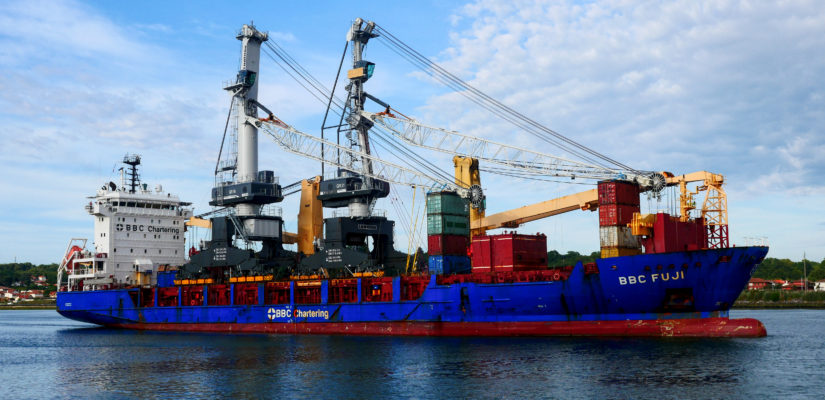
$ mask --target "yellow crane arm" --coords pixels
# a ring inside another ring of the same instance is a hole
[[[188,226],[192,226],[204,228],[209,229],[211,229],[211,221],[209,220],[204,219],[196,217],[191,217],[190,219],[185,221],[185,225]]]
[[[705,185],[716,185],[721,186],[724,182],[724,178],[721,174],[716,174],[706,171],[699,171],[681,175],[674,175],[668,172],[662,172],[668,185],[674,185],[682,183],[695,182],[704,182]]]
[[[299,238],[298,234],[285,231],[283,231],[282,234],[282,242],[285,244],[291,244],[298,243]]]
[[[598,207],[598,191],[595,189],[590,190],[518,208],[487,216],[471,222],[471,229],[515,228],[524,223],[567,212],[577,210],[588,210],[595,211]]]
[[[689,212],[697,207],[693,197],[703,191],[707,192],[701,208],[701,216],[708,229],[709,248],[727,248],[729,244],[727,201],[726,194],[722,187],[724,183],[724,176],[706,171],[699,171],[681,175],[676,175],[666,172],[661,172],[665,177],[667,185],[679,185],[680,191],[680,220],[685,221],[690,219]],[[686,185],[691,182],[702,182],[694,191],[689,191]]]

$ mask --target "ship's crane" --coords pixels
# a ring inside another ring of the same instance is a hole
[[[665,177],[660,173],[606,168],[601,166],[567,159],[529,149],[496,142],[424,124],[410,118],[400,118],[384,113],[375,113],[363,112],[362,114],[407,143],[419,147],[455,155],[454,160],[456,168],[456,181],[480,187],[480,179],[478,171],[478,162],[482,161],[508,167],[525,173],[549,176],[598,180],[619,179],[634,182],[645,190],[660,191],[665,183]],[[471,227],[473,236],[484,234],[488,229],[505,228],[514,228],[524,223],[579,209],[595,211],[598,207],[598,195],[595,189],[545,201],[485,217],[485,211],[476,206],[471,215]]]
[[[350,166],[346,161],[342,161],[338,156],[339,152],[345,155],[344,159],[356,159],[369,161],[372,170],[358,172],[370,178],[397,184],[421,187],[439,187],[457,192],[464,197],[470,198],[470,190],[457,184],[426,173],[408,168],[349,147],[332,142],[301,131],[277,119],[273,120],[249,118],[248,122],[253,124],[271,136],[273,140],[285,150],[321,162],[344,169]]]
[[[357,138],[347,147],[308,135],[280,122],[260,121],[254,122],[288,150],[340,168],[353,168],[352,161],[348,164],[340,161],[342,153],[347,159],[362,161],[358,172],[366,177],[402,184],[421,186],[424,181],[438,183],[474,200],[471,215],[472,235],[482,234],[488,229],[517,226],[523,223],[574,210],[595,210],[599,207],[597,190],[590,190],[487,216],[484,210],[484,197],[480,189],[479,161],[500,166],[517,174],[591,180],[622,180],[635,183],[643,190],[657,194],[666,186],[680,185],[681,194],[681,220],[686,221],[693,206],[693,196],[704,190],[709,190],[702,208],[702,217],[710,228],[711,240],[727,242],[727,213],[721,175],[701,172],[678,176],[668,173],[636,170],[560,135],[470,86],[420,54],[378,25],[357,18],[347,37],[355,47],[352,69],[346,74],[351,81],[347,88],[350,95],[345,103],[334,98],[333,93],[318,91],[339,107]],[[424,124],[409,118],[399,118],[392,114],[390,105],[365,92],[362,84],[372,75],[374,64],[360,59],[360,52],[368,39],[382,36],[388,47],[435,79],[497,116],[548,143],[558,147],[584,161],[578,161],[547,154],[530,149],[495,142]],[[443,179],[379,159],[370,154],[366,134],[374,126],[411,145],[454,155],[455,181],[448,184]],[[364,100],[369,98],[384,108],[385,112],[375,113],[364,111]],[[704,182],[693,192],[688,191],[687,182]],[[286,62],[292,58],[277,55]],[[308,83],[318,89],[317,84]]]
[[[621,179],[635,182],[645,189],[660,190],[664,182],[664,177],[653,172],[642,172],[634,170],[613,169],[587,163],[571,160],[525,148],[496,142],[461,133],[427,125],[410,118],[400,118],[383,113],[373,113],[364,111],[361,114],[375,123],[385,128],[395,136],[412,145],[427,149],[470,158],[532,173],[556,177],[578,178],[599,180],[612,179]]]
[[[363,111],[363,115],[407,143],[419,147],[455,155],[456,173],[457,182],[468,182],[475,185],[479,184],[477,160],[492,163],[533,174],[550,176],[601,180],[606,179],[617,179],[630,181],[639,185],[643,191],[659,192],[665,186],[678,185],[680,190],[680,220],[684,222],[690,220],[690,211],[696,208],[694,197],[703,191],[707,191],[701,210],[701,217],[708,227],[710,247],[728,247],[726,194],[722,188],[724,181],[723,175],[702,171],[676,176],[668,172],[661,173],[607,168],[600,166],[562,158],[528,149],[496,142],[424,124],[411,118],[400,118],[386,112],[374,113]],[[596,190],[589,190],[499,213],[485,217],[482,211],[470,216],[473,235],[482,234],[488,229],[518,227],[520,224],[578,209],[595,211],[598,207],[598,195]],[[688,190],[687,183],[702,182],[694,191]]]

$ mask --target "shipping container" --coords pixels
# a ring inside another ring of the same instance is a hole
[[[673,217],[665,213],[658,213],[652,228],[652,235],[643,239],[642,243],[645,249],[645,253],[659,253],[681,251],[688,251],[708,248],[708,240],[707,229],[702,220],[698,220],[682,222],[677,217]]]
[[[426,202],[427,206],[427,213],[430,214],[469,216],[469,204],[468,200],[461,197],[456,192],[434,192],[432,193],[428,193]]]
[[[178,273],[177,269],[172,271],[159,271],[155,274],[157,274],[157,287],[167,287],[174,286],[174,282]]]
[[[545,235],[527,235],[512,233],[505,234],[473,237],[471,249],[473,272],[497,272],[519,270],[527,270],[547,267],[547,240]]]
[[[468,251],[469,237],[462,235],[428,235],[428,255],[467,255]]]
[[[613,204],[640,205],[640,189],[636,184],[623,181],[603,181],[598,183],[598,197],[600,205]]]
[[[631,228],[619,226],[603,226],[599,228],[600,242],[601,248],[610,247],[637,248],[641,247],[639,237],[632,234]]]
[[[606,258],[626,256],[637,255],[641,254],[641,249],[635,248],[606,247],[601,248],[601,258]]]
[[[483,235],[481,236],[476,236],[472,237],[471,248],[470,246],[471,252],[472,264],[473,272],[492,272],[492,262],[491,241],[491,237]]]
[[[637,205],[613,204],[602,204],[599,208],[599,226],[625,226],[631,222],[633,214],[640,212],[640,207]]]
[[[429,256],[428,263],[430,274],[456,274],[471,273],[471,262],[469,257],[465,256],[455,256],[443,255],[441,256]]]
[[[460,235],[469,236],[470,226],[469,217],[465,216],[446,215],[436,214],[431,214],[427,216],[427,231],[428,235]]]

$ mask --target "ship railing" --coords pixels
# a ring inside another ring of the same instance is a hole
[[[241,180],[243,179],[231,180],[227,180],[216,177],[214,181],[214,187],[220,187],[233,185],[241,183],[252,182],[264,183],[273,184],[280,184],[280,176],[273,176],[269,179],[265,180],[261,180],[256,177],[253,179]]]
[[[179,216],[178,210],[174,210],[158,208],[143,208],[137,207],[119,206],[110,207],[112,212],[116,212],[132,214],[149,215],[165,217],[172,217]]]
[[[348,208],[341,208],[339,209],[333,209],[332,215],[334,218],[349,217],[351,216]],[[382,217],[386,218],[388,213],[386,209],[374,209],[370,211],[370,216],[377,217]]]
[[[261,207],[260,214],[264,216],[282,217],[283,212],[281,207],[273,205],[274,204],[269,204]]]
[[[765,247],[769,246],[769,242],[767,237],[744,237],[745,246],[747,247],[754,246],[758,246]]]

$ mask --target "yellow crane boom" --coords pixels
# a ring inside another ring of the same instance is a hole
[[[514,228],[524,223],[575,210],[587,210],[594,211],[598,209],[598,192],[595,188],[590,190],[573,194],[510,210],[487,216],[476,220],[471,220],[471,229],[481,229]]]

